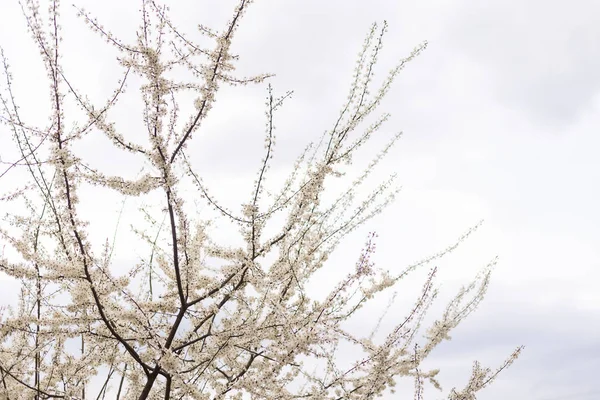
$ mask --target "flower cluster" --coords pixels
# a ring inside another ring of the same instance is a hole
[[[71,399],[112,396],[118,399],[178,398],[183,399],[372,399],[392,388],[401,377],[415,378],[415,397],[421,399],[425,379],[440,389],[435,377],[439,370],[423,371],[420,364],[478,304],[485,294],[494,260],[473,283],[459,292],[442,316],[427,330],[423,346],[414,344],[425,313],[438,294],[433,282],[437,269],[433,267],[410,314],[397,320],[382,342],[348,332],[344,323],[376,295],[390,288],[410,272],[449,253],[472,232],[468,232],[456,244],[397,275],[374,268],[375,234],[370,234],[354,268],[318,302],[306,294],[310,279],[322,268],[343,237],[384,209],[398,191],[391,177],[355,205],[357,190],[401,135],[395,134],[347,190],[328,204],[323,196],[328,180],[342,176],[357,152],[388,119],[385,113],[350,141],[363,122],[375,111],[401,69],[427,46],[425,42],[400,62],[372,95],[374,68],[381,51],[386,23],[378,36],[374,23],[360,52],[348,97],[333,127],[324,133],[318,147],[308,146],[278,194],[270,196],[269,206],[263,207],[264,186],[275,148],[274,113],[292,93],[275,98],[269,84],[266,105],[265,153],[249,198],[242,202],[240,215],[222,206],[212,195],[185,155],[187,144],[209,114],[220,86],[263,82],[269,74],[248,78],[234,77],[236,56],[230,53],[232,40],[251,0],[240,0],[224,29],[220,33],[199,25],[200,33],[215,42],[211,49],[203,48],[178,30],[168,17],[168,9],[151,0],[143,0],[136,42],[128,44],[114,36],[84,10],[78,12],[90,28],[118,50],[123,74],[110,98],[98,107],[72,86],[62,67],[58,0],[50,0],[45,22],[38,0],[26,0],[23,9],[28,27],[46,67],[51,104],[48,127],[32,127],[23,122],[12,89],[12,76],[3,54],[5,88],[0,94],[2,120],[14,137],[19,159],[12,167],[25,167],[31,179],[23,189],[1,195],[2,202],[22,202],[27,212],[7,215],[0,236],[11,248],[15,256],[0,255],[0,271],[22,283],[17,308],[0,311],[0,396],[4,398]],[[151,254],[124,273],[111,268],[112,247],[108,240],[99,250],[89,239],[88,223],[81,217],[78,190],[85,183],[129,197],[158,192],[162,200],[160,218],[143,210],[153,230],[133,227]],[[108,175],[87,165],[77,154],[73,143],[94,132],[104,135],[119,149],[142,157],[153,171],[134,180]],[[181,182],[190,177],[206,204],[237,225],[244,245],[235,248],[214,242],[209,235],[210,221],[199,220],[188,212]],[[144,109],[141,117],[149,137],[145,147],[126,137],[107,116],[117,104],[131,76],[139,78]],[[472,377],[463,391],[452,390],[449,400],[471,399],[498,374],[475,364]],[[361,347],[352,367],[341,367],[335,354],[343,341]],[[179,125],[179,94],[190,90],[195,94],[193,112]],[[71,98],[86,117],[68,128],[66,98]],[[286,215],[278,232],[267,238],[265,226],[278,212]],[[196,80],[177,82],[170,73],[175,67],[186,68]],[[99,393],[91,393],[90,381],[107,373]],[[517,358],[520,348],[505,362],[504,368]],[[323,366],[313,370],[308,364]]]

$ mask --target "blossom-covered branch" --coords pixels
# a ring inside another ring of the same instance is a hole
[[[47,126],[38,126],[22,119],[8,58],[3,52],[0,120],[15,142],[15,151],[0,179],[23,169],[29,178],[19,189],[2,194],[0,201],[19,205],[21,210],[7,214],[0,227],[0,240],[12,249],[13,255],[0,254],[0,271],[21,283],[18,306],[0,312],[0,395],[6,398],[66,398],[169,399],[372,399],[393,388],[400,377],[415,379],[415,399],[422,399],[426,380],[440,390],[436,369],[427,371],[420,364],[478,305],[485,294],[495,259],[449,303],[445,313],[426,330],[422,343],[417,343],[423,317],[437,296],[435,281],[437,266],[433,266],[413,307],[403,318],[384,316],[394,326],[381,341],[349,331],[344,324],[381,292],[389,290],[412,271],[427,266],[454,250],[480,225],[472,228],[446,249],[401,271],[377,269],[372,260],[376,235],[371,234],[354,267],[319,302],[309,296],[310,280],[322,269],[342,238],[383,210],[400,190],[393,175],[358,200],[358,190],[402,135],[394,134],[366,167],[338,197],[328,203],[324,194],[329,182],[348,173],[354,157],[390,117],[385,112],[365,127],[401,70],[427,47],[426,41],[397,62],[377,89],[372,92],[375,67],[382,51],[387,24],[373,24],[360,52],[346,101],[316,146],[309,145],[296,161],[293,171],[275,196],[264,189],[276,147],[276,114],[293,92],[276,97],[271,83],[267,86],[264,151],[252,190],[237,211],[226,208],[223,201],[212,195],[187,146],[209,116],[221,85],[260,84],[272,75],[263,74],[248,78],[233,75],[238,57],[230,51],[235,32],[253,1],[240,0],[221,32],[199,24],[199,33],[215,43],[212,48],[203,48],[191,33],[180,32],[169,16],[169,8],[150,0],[142,0],[139,26],[132,44],[115,36],[87,11],[76,7],[78,15],[96,33],[118,51],[117,65],[123,72],[111,95],[98,105],[78,88],[63,66],[59,0],[49,0],[46,12],[36,0],[25,0],[22,8],[25,22],[38,49],[47,74],[50,104]],[[114,243],[94,246],[78,195],[86,184],[130,198],[156,193],[161,200],[160,211],[141,208],[150,226],[132,226],[145,245],[148,256],[116,275],[111,259]],[[110,174],[90,164],[74,145],[90,135],[101,135],[134,160],[144,160],[138,178]],[[183,192],[186,183],[194,184],[198,196],[224,219],[237,225],[243,245],[235,247],[212,240],[209,222],[189,212],[190,197]],[[110,119],[131,80],[140,82],[142,133],[125,130]],[[449,394],[450,400],[471,399],[519,355],[519,347],[495,373],[476,364],[466,388]],[[351,367],[342,367],[337,357],[340,344],[349,343],[360,348]],[[180,118],[180,103],[188,92],[194,93],[194,111],[185,119]],[[183,68],[194,77],[191,81],[175,80],[174,67]],[[266,234],[266,225],[280,214],[284,217],[275,233]],[[72,104],[84,112],[81,121],[73,122]],[[92,392],[92,380],[101,383],[99,392]],[[312,372],[307,363],[320,366]],[[147,136],[143,146],[139,135]]]

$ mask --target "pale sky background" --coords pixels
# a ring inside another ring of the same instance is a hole
[[[388,20],[389,30],[377,70],[379,79],[423,40],[430,42],[426,52],[405,67],[376,115],[391,111],[392,117],[351,169],[355,175],[395,131],[405,133],[372,178],[375,184],[397,170],[403,190],[392,207],[347,237],[319,277],[319,283],[331,283],[354,263],[369,231],[378,231],[376,263],[393,271],[445,248],[482,218],[485,225],[453,254],[438,262],[442,295],[430,312],[433,319],[456,290],[497,254],[500,258],[487,296],[478,310],[453,332],[453,340],[440,345],[425,365],[439,368],[444,396],[428,385],[425,394],[428,399],[443,398],[454,385],[461,389],[469,378],[473,360],[495,369],[520,344],[527,346],[519,359],[478,397],[482,400],[590,400],[600,398],[600,247],[600,160],[598,156],[600,117],[600,3],[590,0],[391,1],[387,0],[257,0],[249,9],[234,40],[233,52],[239,54],[238,77],[270,72],[278,75],[270,80],[277,96],[294,89],[294,95],[276,115],[277,145],[270,179],[275,182],[286,176],[296,157],[308,142],[318,140],[323,131],[331,128],[347,93],[357,54],[372,23]],[[208,119],[188,147],[188,153],[215,196],[231,209],[239,210],[240,199],[247,199],[262,153],[266,84],[234,88],[224,86]],[[22,110],[32,123],[45,123],[47,88],[44,74],[16,0],[0,0],[0,43],[9,57]],[[65,1],[62,14],[66,72],[82,91],[98,102],[110,94],[119,75],[112,50],[75,18],[75,10]],[[171,17],[183,31],[193,35],[198,22],[219,30],[231,14],[235,0],[173,1]],[[138,23],[138,1],[77,1],[124,41],[131,41]],[[83,216],[91,221],[94,244],[112,236],[121,206],[117,196],[82,193]],[[79,147],[93,165],[108,173],[140,171],[139,161],[125,153],[111,151],[105,139],[91,136]],[[406,313],[426,276],[426,268],[398,286],[398,302],[390,311],[388,328]],[[137,94],[131,89],[113,115],[126,137],[140,125],[135,119]],[[120,222],[115,263],[133,262],[136,255],[127,223]],[[383,296],[357,318],[355,330],[369,332],[389,297]],[[6,128],[0,126],[0,155],[3,161],[15,159]],[[11,303],[15,289],[0,277],[1,303]],[[406,391],[387,398],[412,398],[412,381],[406,381]],[[126,203],[125,214],[137,211],[133,201]],[[225,229],[216,234],[224,240],[231,240]]]

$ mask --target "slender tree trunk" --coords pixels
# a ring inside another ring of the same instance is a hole
[[[39,273],[39,269],[38,267],[37,286],[36,311],[37,319],[36,327],[35,344],[36,353],[35,354],[35,375],[34,380],[36,391],[35,400],[39,400],[40,386],[40,364],[41,364],[39,348],[39,338],[40,324],[39,322],[41,314],[41,285]]]
[[[81,352],[82,358],[84,355],[85,345],[83,333],[81,336]],[[84,382],[82,389],[82,400],[85,400],[85,384]]]
[[[143,400],[147,399],[150,392],[159,373],[160,366],[159,368],[158,364],[149,376],[143,390],[138,399],[139,400]]]

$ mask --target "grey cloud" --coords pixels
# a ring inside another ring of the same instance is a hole
[[[481,3],[464,2],[461,10],[449,25],[450,36],[449,41],[456,50],[485,65],[486,70],[494,77],[496,95],[500,101],[511,108],[527,113],[547,127],[551,127],[555,124],[564,125],[577,117],[582,108],[587,106],[600,87],[600,25],[593,22],[600,10],[598,2],[583,0],[567,2],[534,0],[517,2],[489,1]]]
[[[502,231],[485,245],[501,251],[502,265],[480,310],[457,328],[452,340],[435,351],[431,365],[441,364],[445,390],[466,383],[473,359],[494,368],[520,343],[528,345],[521,358],[478,399],[587,400],[598,399],[599,335],[598,309],[592,303],[585,311],[572,301],[584,290],[592,291],[598,269],[591,266],[597,254],[590,250],[598,238],[597,185],[597,120],[574,124],[600,87],[600,58],[596,41],[600,33],[593,1],[451,2],[441,0],[393,4],[386,0],[371,0],[367,8],[360,1],[318,0],[285,2],[261,0],[250,9],[234,43],[234,52],[240,54],[239,75],[247,76],[268,71],[279,74],[272,80],[276,94],[295,89],[295,95],[276,116],[278,142],[273,166],[290,165],[308,141],[316,140],[332,123],[346,95],[356,55],[372,21],[390,20],[390,32],[380,61],[379,78],[423,39],[430,40],[430,48],[403,71],[380,111],[390,111],[394,117],[373,140],[380,144],[399,129],[407,130],[398,153],[391,154],[389,161],[402,174],[400,182],[410,187],[398,200],[407,211],[388,210],[385,219],[376,219],[366,227],[382,233],[381,250],[387,247],[385,268],[444,247],[451,242],[441,231],[451,224],[461,233],[472,221],[455,221],[489,209],[490,224]],[[237,210],[244,179],[250,184],[263,150],[265,85],[224,89],[205,124],[188,147],[188,153],[218,199]],[[202,4],[201,13],[186,12],[195,2],[172,4],[174,21],[193,34],[195,23],[206,21],[210,27],[220,28],[235,1]],[[105,78],[114,72],[92,64],[104,56],[93,52],[108,47],[100,42],[86,43],[88,36],[72,37],[71,44],[86,50],[73,57],[75,79],[87,84],[91,75]],[[137,5],[120,13],[93,2],[100,19],[115,33],[132,36],[130,22]],[[117,215],[93,211],[95,192],[81,193],[86,214],[98,220],[97,241],[112,233]],[[87,150],[93,162],[107,172],[126,166],[126,158],[106,158],[111,153],[94,141]],[[127,138],[134,131],[127,102],[116,117]],[[327,265],[332,271],[354,263],[357,249]],[[547,139],[547,126],[562,125],[561,138]],[[71,23],[64,32],[83,32],[86,28]],[[16,64],[23,41],[19,40],[12,47]],[[512,282],[537,282],[516,290]],[[128,228],[121,228],[121,243],[132,243],[124,238]],[[229,240],[219,225],[219,239]],[[432,389],[425,398],[440,398]],[[3,290],[1,299],[15,297]],[[354,241],[362,247],[363,234]],[[538,304],[541,297],[547,297],[548,303]],[[360,320],[356,332],[366,325]]]

